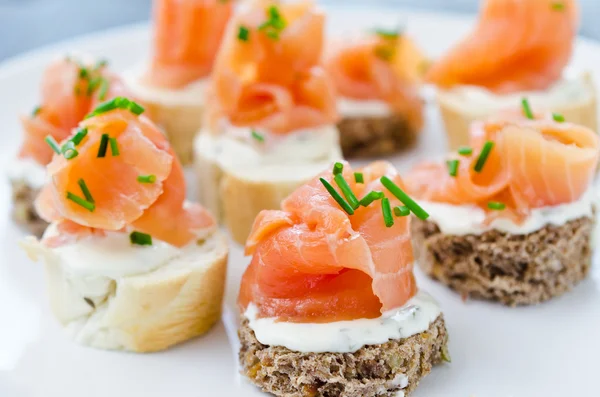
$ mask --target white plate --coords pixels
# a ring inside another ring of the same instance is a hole
[[[10,199],[8,186],[3,177],[0,188],[0,397],[134,397],[261,396],[258,391],[237,377],[235,330],[230,329],[231,343],[222,322],[206,336],[159,354],[139,355],[100,351],[81,347],[68,341],[48,311],[41,265],[31,263],[16,244],[24,236],[9,220]],[[597,265],[591,277],[565,296],[540,306],[512,309],[489,303],[470,301],[465,303],[456,294],[418,274],[420,285],[431,292],[442,304],[449,328],[452,363],[436,367],[418,388],[415,397],[501,397],[598,396],[598,360],[600,356],[600,273]],[[19,140],[17,114],[30,111],[37,102],[38,85],[43,68],[53,56],[78,51],[108,58],[118,71],[146,58],[149,36],[147,27],[140,25],[89,36],[20,56],[0,66],[0,173],[4,175],[9,159],[13,157]],[[332,12],[330,23],[333,28],[345,31],[403,20],[430,54],[437,55],[454,42],[472,25],[472,19],[459,16],[392,11],[350,10]],[[432,108],[427,130],[417,150],[393,161],[402,169],[420,157],[442,153],[445,145],[437,115]],[[235,301],[241,273],[249,260],[242,257],[241,248],[232,243],[225,317],[235,323]],[[573,64],[575,69],[589,69],[600,77],[600,45],[582,39],[578,42]]]

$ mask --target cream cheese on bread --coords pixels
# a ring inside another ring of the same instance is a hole
[[[18,158],[11,162],[8,168],[8,178],[12,181],[24,181],[29,186],[36,189],[42,188],[46,182],[47,178],[46,173],[46,168],[30,158]]]
[[[388,116],[393,113],[389,104],[381,100],[360,100],[344,97],[340,97],[337,101],[338,112],[343,118],[364,117],[383,117]]]

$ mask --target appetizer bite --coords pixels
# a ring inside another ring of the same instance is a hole
[[[588,274],[591,261],[591,237],[595,222],[592,183],[599,157],[599,138],[593,131],[584,126],[550,120],[541,120],[477,122],[473,124],[470,147],[463,147],[450,155],[445,163],[425,163],[416,167],[407,177],[407,185],[412,193],[431,216],[428,220],[415,220],[412,225],[413,242],[418,263],[426,273],[467,297],[489,299],[513,306],[539,303],[560,295],[572,288]]]
[[[429,373],[433,365],[448,359],[446,327],[440,308],[433,298],[417,288],[413,272],[413,257],[409,229],[411,210],[421,217],[428,216],[403,190],[403,184],[395,169],[387,162],[377,162],[353,172],[348,164],[336,163],[332,173],[326,172],[298,189],[282,202],[280,210],[265,210],[258,215],[246,245],[246,254],[252,254],[252,260],[242,279],[238,303],[243,317],[239,335],[241,342],[240,360],[243,374],[264,391],[280,396],[396,396],[399,391],[408,394],[416,388],[421,378]]]
[[[341,158],[338,135],[335,123],[337,119],[334,89],[320,63],[323,41],[325,15],[310,1],[296,1],[280,3],[276,1],[260,0],[247,3],[232,20],[215,64],[208,121],[195,141],[195,156],[199,181],[201,202],[225,221],[235,240],[243,245],[251,229],[254,218],[261,210],[278,208],[281,200],[332,162]]]
[[[424,67],[427,63],[426,59],[410,38],[398,30],[387,30],[379,29],[370,35],[354,40],[347,40],[342,44],[336,46],[327,57],[326,66],[338,91],[338,107],[341,117],[338,126],[342,150],[345,157],[355,157],[378,156],[393,153],[406,148],[414,143],[424,123],[423,114],[424,102],[419,96],[418,85]]]
[[[215,56],[221,43],[222,36],[233,10],[233,1],[223,0],[154,0],[154,25],[153,54],[149,65],[135,68],[127,74],[127,83],[137,97],[143,100],[152,119],[163,128],[170,141],[171,145],[184,165],[191,163],[193,154],[193,138],[201,127],[206,98],[206,91]]]
[[[21,116],[21,123],[23,130],[23,140],[17,158],[11,165],[8,176],[12,187],[13,207],[13,217],[17,223],[23,226],[31,233],[40,237],[48,224],[38,216],[33,203],[39,191],[46,181],[46,167],[55,151],[59,150],[57,144],[69,136],[72,131],[88,112],[99,103],[127,93],[120,79],[108,69],[106,61],[79,60],[72,57],[66,57],[49,64],[42,77],[41,94],[41,102],[30,114]]]
[[[185,201],[186,188],[181,164],[161,131],[145,117],[141,105],[122,97],[118,97],[97,107],[61,145],[61,154],[56,153],[48,166],[49,181],[36,200],[36,208],[41,217],[51,223],[40,242],[31,236],[23,242],[23,246],[32,259],[44,258],[51,308],[54,314],[74,341],[96,348],[147,352],[158,351],[206,332],[220,317],[228,251],[225,238],[218,230],[212,216],[200,205]]]
[[[468,144],[470,123],[474,120],[484,120],[517,102],[523,97],[527,97],[536,109],[562,114],[567,121],[597,130],[596,92],[591,77],[587,74],[577,77],[564,75],[564,70],[571,58],[578,26],[579,7],[576,0],[553,1],[549,0],[514,1],[498,0],[484,0],[480,18],[473,32],[432,66],[427,73],[426,79],[439,87],[438,100],[445,125],[451,150],[456,150],[459,146]]]

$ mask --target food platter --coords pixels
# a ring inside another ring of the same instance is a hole
[[[203,337],[161,353],[139,355],[96,350],[75,345],[67,339],[49,311],[45,293],[42,267],[29,261],[17,244],[25,235],[11,223],[9,212],[11,199],[8,183],[3,179],[0,185],[0,319],[0,397],[139,396],[258,396],[263,395],[237,375],[237,310],[235,304],[241,274],[249,260],[243,256],[241,247],[231,241],[225,307],[222,321]],[[415,397],[480,397],[593,396],[597,391],[595,380],[600,343],[597,332],[600,327],[600,267],[596,260],[591,276],[570,293],[543,305],[513,309],[487,302],[466,301],[417,272],[419,284],[441,302],[449,330],[452,362],[435,368],[415,393]],[[149,27],[143,24],[108,31],[58,44],[19,56],[0,65],[0,119],[2,123],[0,153],[0,173],[6,175],[19,141],[18,114],[25,112],[36,102],[39,83],[44,66],[56,56],[68,53],[87,53],[109,59],[115,70],[123,71],[146,58],[149,45]],[[330,8],[329,28],[336,35],[351,34],[353,30],[384,24],[395,25],[403,22],[431,57],[439,54],[469,29],[474,19],[460,15],[410,12],[399,9],[387,10],[370,8]],[[442,155],[446,146],[441,123],[435,107],[430,103],[426,128],[417,147],[413,150],[390,158],[401,171],[425,156]],[[600,77],[600,44],[584,39],[579,39],[571,67],[575,71],[588,70]]]

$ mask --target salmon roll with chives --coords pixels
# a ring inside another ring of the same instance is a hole
[[[325,15],[311,0],[284,2],[264,0],[246,2],[229,26],[215,64],[207,121],[194,145],[201,202],[224,221],[236,241],[243,244],[249,233],[256,215],[262,210],[278,208],[280,201],[331,163],[341,158],[338,133],[336,126],[337,116],[334,88],[321,63],[321,56],[324,39]]]
[[[162,350],[205,333],[220,318],[228,252],[226,238],[220,233],[212,216],[202,206],[185,200],[186,188],[182,166],[162,132],[143,114],[144,108],[135,102],[123,97],[118,97],[95,108],[60,145],[66,149],[54,155],[47,167],[48,181],[35,201],[37,212],[50,225],[40,240],[30,236],[21,244],[32,259],[44,261],[51,309],[69,337],[79,344],[101,349],[147,352]]]
[[[194,137],[201,127],[207,96],[207,89],[214,60],[227,24],[233,12],[234,0],[153,0],[153,32],[152,56],[148,64],[135,68],[127,73],[127,83],[136,96],[145,102],[149,115],[163,129],[170,141],[172,146],[184,165],[191,164],[193,155],[192,144]]]
[[[561,115],[535,120],[530,107],[525,100],[525,110],[530,119],[521,120],[478,122],[472,125],[470,145],[450,154],[444,163],[422,163],[407,174],[407,187],[431,216],[426,220],[416,219],[412,227],[413,241],[418,264],[427,274],[452,288],[465,297],[493,300],[510,306],[536,304],[561,295],[573,288],[589,274],[592,256],[592,236],[595,224],[595,194],[592,183],[598,162],[600,147],[599,139],[595,132],[586,127],[562,121]]]

